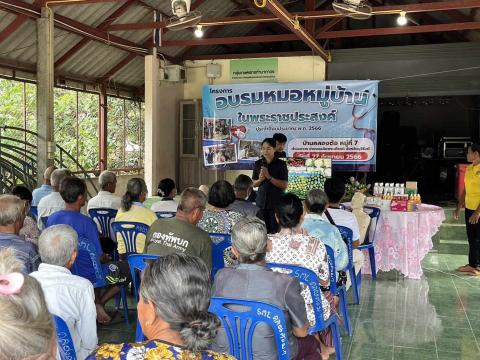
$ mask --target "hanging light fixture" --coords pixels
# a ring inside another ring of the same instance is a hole
[[[197,25],[195,30],[194,33],[195,37],[198,38],[202,38],[204,34],[204,32],[202,28],[202,25]]]
[[[400,12],[399,17],[397,19],[397,24],[400,26],[405,26],[408,22],[408,20],[406,16],[406,12],[405,11],[401,11],[403,12]]]

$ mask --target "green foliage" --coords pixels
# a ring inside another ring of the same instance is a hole
[[[83,168],[90,170],[99,168],[99,144],[98,130],[99,114],[99,95],[60,88],[54,88],[54,103],[55,141],[80,163]],[[143,167],[143,131],[144,127],[143,114],[143,103],[112,97],[108,97],[108,168]],[[0,78],[0,124],[23,128],[37,133],[36,112],[36,85],[17,81],[8,80]],[[36,147],[36,137],[28,134],[25,139],[23,133],[10,131],[1,133],[5,136],[15,137],[20,140],[25,140]],[[63,161],[71,170],[78,170],[74,162],[64,156]]]

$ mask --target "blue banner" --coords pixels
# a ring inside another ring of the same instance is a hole
[[[261,140],[276,133],[283,133],[289,139],[285,150],[288,157],[331,158],[334,171],[375,171],[376,159],[377,110],[378,102],[378,81],[326,81],[297,83],[212,85],[203,87],[203,155],[205,167],[213,169],[253,169],[253,164],[260,156]]]

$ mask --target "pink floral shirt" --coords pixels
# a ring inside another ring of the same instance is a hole
[[[283,229],[279,234],[269,235],[269,239],[272,243],[272,247],[271,251],[267,253],[266,260],[270,263],[281,263],[302,266],[315,272],[318,276],[320,280],[328,282],[329,278],[329,273],[327,257],[325,245],[318,238],[304,234],[296,234],[290,233],[290,229]],[[308,319],[311,325],[315,324],[313,301],[309,289],[302,283],[302,296],[304,297]],[[330,314],[330,304],[321,292],[323,315],[325,320],[329,318]]]

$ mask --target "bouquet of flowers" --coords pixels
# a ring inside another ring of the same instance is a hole
[[[350,177],[349,181],[346,184],[346,190],[345,195],[343,201],[346,202],[350,202],[353,197],[353,196],[356,192],[360,192],[366,195],[368,194],[371,187],[371,184],[367,184],[360,182],[353,177]]]

